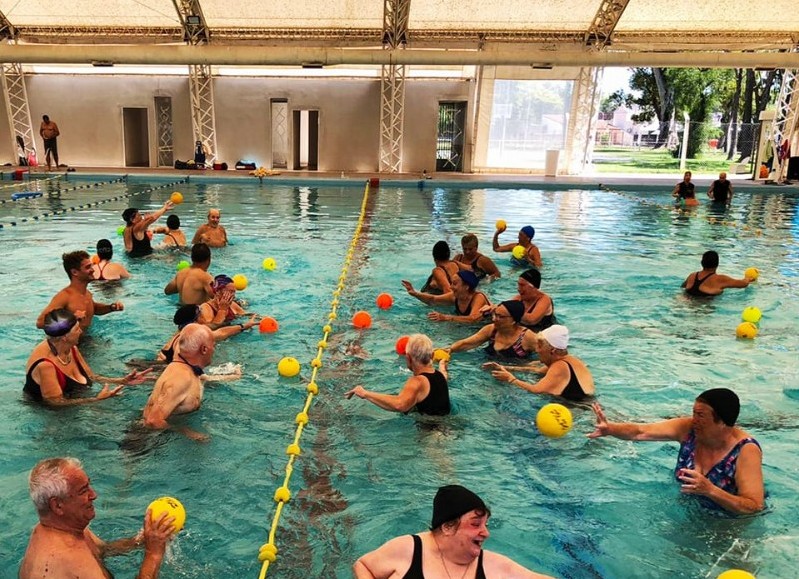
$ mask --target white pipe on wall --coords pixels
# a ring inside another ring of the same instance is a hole
[[[418,65],[495,65],[633,67],[651,66],[666,67],[737,68],[799,68],[799,52],[668,52],[624,52],[565,49],[553,50],[527,49],[518,46],[483,50],[363,49],[296,47],[223,46],[217,45],[46,45],[0,44],[0,62],[13,62],[25,64],[89,64],[93,63],[146,65],[193,64],[240,66],[297,65],[311,63],[318,65],[370,65],[395,64]]]

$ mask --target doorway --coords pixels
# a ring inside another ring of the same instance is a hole
[[[436,150],[436,171],[463,172],[463,154],[465,135],[466,101],[457,102],[439,102],[439,108],[437,141]]]
[[[295,110],[293,113],[293,169],[298,170],[304,169],[313,171],[318,170],[318,165],[319,145],[318,141],[319,135],[319,110]]]
[[[125,167],[150,167],[149,137],[148,114],[147,108],[135,108],[123,107],[123,135],[125,163]]]

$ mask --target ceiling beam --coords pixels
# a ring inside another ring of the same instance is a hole
[[[18,36],[18,31],[8,19],[1,10],[0,13],[0,40],[16,40]]]
[[[601,4],[585,36],[585,44],[597,49],[603,49],[611,44],[611,37],[621,17],[630,0],[602,0]]]
[[[438,50],[408,49],[386,50],[382,48],[364,49],[198,45],[109,46],[79,45],[46,46],[13,44],[0,44],[0,62],[17,62],[27,64],[87,64],[98,61],[120,64],[150,65],[189,64],[234,66],[285,65],[298,65],[304,62],[314,62],[325,66],[402,64],[415,65],[516,65],[549,66],[688,67],[717,68],[799,68],[799,52],[734,52],[728,51],[682,52],[676,47],[670,52],[625,52],[613,50],[600,51],[559,49],[555,50],[491,47],[484,50]]]
[[[210,36],[209,29],[203,14],[199,0],[172,0],[174,6],[178,14],[182,26],[184,30],[184,41],[188,44],[193,45],[208,44],[210,41]]]

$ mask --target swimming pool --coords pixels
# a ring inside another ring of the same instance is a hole
[[[746,568],[762,578],[783,577],[798,554],[792,516],[799,504],[795,455],[799,402],[796,398],[799,264],[797,196],[781,190],[737,194],[730,214],[716,215],[703,206],[688,214],[671,209],[667,192],[439,188],[429,181],[423,189],[383,186],[373,199],[319,378],[321,393],[314,403],[277,539],[278,559],[269,569],[269,577],[349,577],[353,560],[397,534],[420,531],[428,525],[435,488],[457,482],[481,493],[493,511],[487,548],[507,554],[532,569],[560,577],[714,577],[727,568]],[[128,263],[116,233],[124,207],[158,208],[172,191],[163,181],[142,179],[75,192],[75,199],[109,199],[120,194],[132,196],[0,232],[4,256],[0,312],[5,330],[5,376],[0,388],[1,504],[9,522],[0,530],[0,553],[9,561],[0,576],[13,577],[36,518],[26,490],[27,471],[40,457],[69,454],[82,459],[99,495],[94,532],[108,539],[137,531],[146,503],[160,495],[178,496],[189,511],[187,524],[162,571],[162,577],[257,577],[257,553],[266,538],[297,414],[306,396],[303,381],[278,379],[274,364],[286,354],[299,358],[307,378],[360,207],[362,184],[312,185],[194,182],[177,186],[187,201],[176,209],[189,235],[204,219],[208,207],[218,207],[234,245],[214,252],[211,272],[248,275],[250,287],[240,294],[255,312],[274,316],[281,324],[278,334],[238,336],[218,346],[214,362],[241,361],[246,376],[238,382],[207,388],[204,407],[185,421],[213,438],[205,446],[168,433],[138,452],[120,449],[126,428],[139,416],[150,387],[130,387],[121,398],[53,413],[21,402],[24,363],[41,336],[33,321],[52,295],[68,281],[59,261],[61,252],[92,248],[101,236],[114,240],[116,255],[135,275],[127,283],[94,289],[97,301],[123,300],[127,311],[95,319],[91,341],[81,348],[96,372],[119,376],[128,358],[151,356],[171,334],[174,299],[161,293],[182,255],[164,255]],[[494,301],[515,294],[516,270],[489,250],[493,224],[499,217],[509,222],[508,242],[518,227],[533,223],[545,265],[542,289],[554,297],[558,318],[571,328],[573,351],[591,366],[601,402],[612,419],[651,420],[689,413],[696,393],[723,384],[742,396],[741,424],[763,444],[769,512],[749,519],[731,519],[710,514],[681,496],[671,477],[677,445],[585,439],[593,424],[591,413],[576,408],[574,430],[562,440],[545,439],[536,432],[532,418],[547,400],[496,382],[479,368],[482,352],[456,353],[450,371],[455,414],[433,426],[412,416],[393,415],[342,394],[354,384],[395,393],[409,374],[393,348],[398,336],[420,330],[445,346],[473,329],[427,321],[427,308],[404,293],[400,278],[420,286],[431,269],[432,243],[445,238],[456,248],[463,232],[476,232],[485,253],[496,258],[504,277],[487,288]],[[708,248],[721,253],[720,271],[736,276],[751,265],[761,270],[759,283],[704,304],[684,300],[677,288]],[[764,310],[756,341],[737,341],[733,335],[744,306]],[[73,202],[43,198],[13,204],[14,219],[40,214],[48,204]],[[140,558],[111,558],[109,567],[120,577],[132,576]],[[347,322],[360,308],[372,312],[373,328],[359,334]],[[383,312],[373,305],[377,293],[392,292],[396,306]],[[343,354],[353,340],[369,353],[365,360]],[[278,270],[266,273],[260,263],[271,255]]]

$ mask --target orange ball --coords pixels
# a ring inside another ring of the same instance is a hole
[[[354,327],[358,329],[366,329],[370,327],[372,322],[371,316],[368,312],[364,311],[358,311],[353,317],[352,322]]]
[[[386,310],[392,307],[393,303],[393,299],[391,295],[387,293],[382,293],[377,296],[376,301],[376,305],[381,309]]]
[[[259,324],[259,329],[260,333],[272,333],[277,332],[279,328],[279,324],[274,318],[268,317],[264,317]]]
[[[409,340],[409,336],[401,336],[396,342],[395,346],[395,350],[398,355],[402,356],[406,355],[407,344]]]
[[[97,264],[100,262],[100,258],[99,255],[95,254],[96,255],[92,255],[90,259],[93,264]]]

